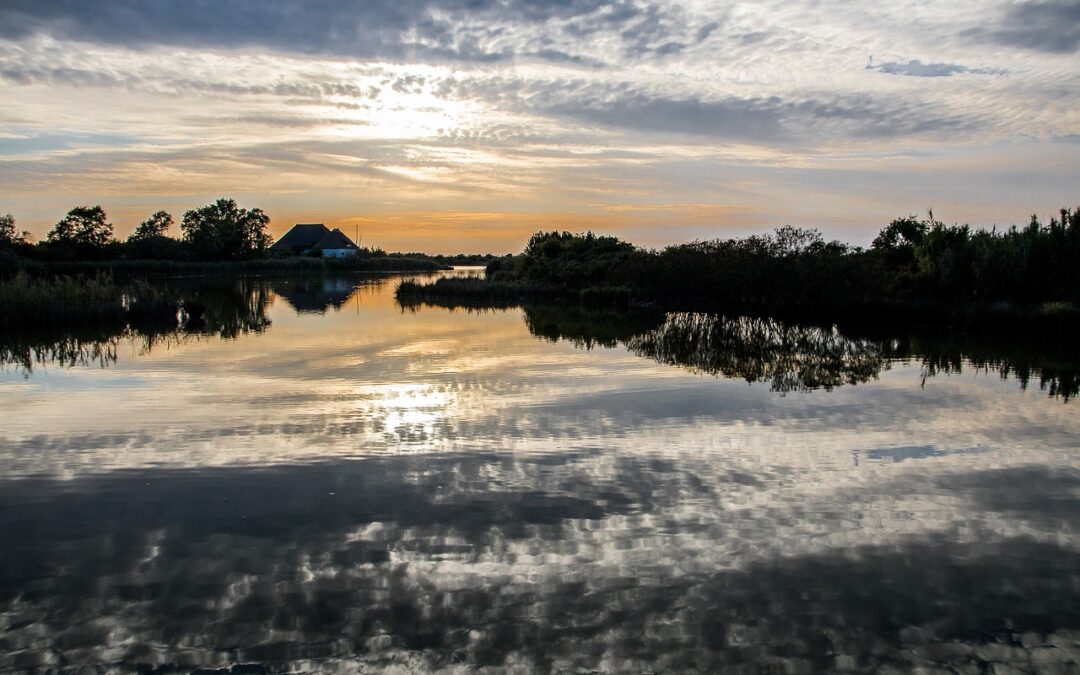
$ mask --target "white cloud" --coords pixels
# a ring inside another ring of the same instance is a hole
[[[313,11],[290,15],[286,1],[272,2],[237,28],[213,29],[181,7],[137,11],[118,0],[85,17],[76,5],[8,4],[7,40],[0,48],[0,86],[7,102],[0,132],[19,141],[0,146],[1,195],[16,213],[25,202],[32,226],[37,212],[25,200],[28,189],[43,200],[51,190],[96,192],[103,199],[129,200],[145,166],[169,159],[172,194],[203,195],[205,185],[303,193],[314,183],[351,186],[358,173],[375,195],[395,201],[415,178],[437,186],[443,208],[471,208],[455,198],[481,187],[522,191],[514,202],[547,201],[554,210],[589,211],[574,192],[601,192],[632,174],[635,190],[672,190],[673,160],[709,173],[718,165],[798,169],[802,184],[834,193],[836,173],[813,172],[823,155],[855,167],[874,157],[876,176],[903,171],[893,158],[917,152],[970,157],[974,150],[1018,145],[1048,162],[1080,127],[1080,70],[1062,49],[1033,49],[1017,37],[991,32],[1018,9],[992,1],[972,11],[966,2],[921,7],[835,3],[659,3],[502,5],[414,2],[337,6],[324,17]],[[1005,221],[1071,197],[1057,188],[1011,196],[1007,183],[958,173],[956,185],[980,189]],[[796,203],[750,204],[763,219],[784,217],[809,224],[842,222],[864,195],[847,193],[830,214],[810,211]],[[711,199],[685,188],[675,201],[729,203],[735,195],[721,186]],[[277,167],[283,147],[296,171],[260,176],[260,163]],[[861,216],[884,217],[892,199],[859,207]],[[922,209],[917,190],[895,195]],[[965,75],[949,77],[888,77],[888,73]],[[84,139],[114,134],[109,148]],[[872,192],[888,193],[898,182],[873,184]],[[1007,148],[989,159],[1004,164],[1013,150]],[[358,200],[350,213],[327,214],[342,217],[366,211]]]

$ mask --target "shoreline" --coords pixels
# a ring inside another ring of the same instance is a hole
[[[626,287],[591,287],[585,288],[547,287],[519,282],[497,282],[477,278],[463,279],[444,278],[426,282],[405,279],[397,285],[395,296],[403,307],[426,305],[454,309],[504,309],[534,305],[556,305],[581,308],[585,310],[615,310],[631,312],[694,312],[771,317],[785,320],[863,329],[890,329],[900,325],[964,331],[988,331],[1000,334],[1030,334],[1045,332],[1062,336],[1080,327],[1080,307],[1065,302],[1048,302],[1032,305],[1004,302],[955,304],[886,300],[874,303],[856,302],[827,305],[800,305],[782,302],[766,303],[747,303],[717,299],[709,301],[641,297]]]
[[[149,275],[179,273],[245,273],[269,271],[330,272],[432,272],[453,269],[434,261],[415,258],[398,257],[346,258],[322,258],[291,257],[230,261],[184,261],[145,259],[115,260],[45,261],[23,260],[5,270],[9,273],[23,272],[56,276],[105,273],[144,274]]]

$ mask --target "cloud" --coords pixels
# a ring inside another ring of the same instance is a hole
[[[891,100],[876,95],[837,93],[810,95],[794,93],[784,96],[702,98],[646,89],[630,82],[608,83],[562,81],[545,83],[520,83],[518,88],[508,83],[477,82],[456,92],[467,97],[469,88],[477,95],[497,99],[497,105],[514,106],[534,114],[573,120],[594,127],[764,144],[811,145],[825,140],[849,137],[866,138],[887,138],[978,129],[984,122],[970,113],[964,117],[939,105]]]
[[[1009,6],[999,18],[996,27],[968,29],[964,34],[978,39],[1003,45],[1020,47],[1040,52],[1060,54],[1075,53],[1080,47],[1080,3],[1075,0],[1024,1]]]
[[[866,69],[892,75],[898,75],[920,77],[948,77],[959,74],[994,75],[1005,75],[1007,71],[998,69],[986,68],[970,68],[959,64],[939,63],[923,63],[919,60],[911,60],[906,63],[900,62],[889,62],[867,65]]]
[[[588,0],[582,2],[510,0],[364,0],[300,2],[293,0],[229,0],[218,3],[148,3],[135,0],[117,0],[91,4],[69,0],[48,3],[14,0],[0,8],[0,36],[13,40],[44,33],[60,39],[143,47],[161,45],[226,48],[259,47],[310,54],[325,54],[402,61],[430,59],[481,63],[507,60],[517,55],[564,62],[592,63],[587,58],[549,47],[530,49],[528,43],[550,36],[587,37],[604,32],[617,37],[627,55],[671,54],[689,43],[705,39],[715,28],[715,21],[688,17],[684,11],[652,5],[643,7],[626,0],[610,3]]]
[[[130,200],[147,164],[179,147],[191,149],[181,162],[147,174],[153,190],[186,191],[220,184],[265,195],[297,194],[291,206],[304,211],[312,183],[336,186],[310,203],[337,204],[322,220],[373,214],[373,204],[408,203],[403,212],[434,211],[432,192],[406,196],[392,175],[362,185],[341,175],[364,161],[328,168],[324,179],[298,170],[261,176],[244,156],[235,162],[230,152],[257,156],[268,141],[307,144],[315,160],[353,155],[356,138],[411,144],[414,162],[437,171],[402,174],[443,189],[441,207],[490,213],[538,209],[582,219],[607,197],[661,190],[663,202],[769,203],[757,222],[796,222],[809,225],[880,221],[943,185],[926,183],[926,173],[894,175],[907,151],[934,144],[944,155],[1002,143],[1059,138],[1075,132],[1076,70],[1051,49],[1001,46],[1021,29],[1006,22],[1028,15],[1055,16],[1054,49],[1072,47],[1068,3],[1026,3],[1010,9],[990,0],[963,12],[938,5],[913,13],[902,7],[841,6],[839,2],[734,4],[726,7],[661,0],[622,0],[615,3],[507,0],[236,1],[180,3],[115,0],[98,2],[10,0],[0,4],[0,86],[13,90],[0,117],[32,136],[105,134],[120,129],[135,139],[128,154],[98,155],[80,166],[69,155],[100,150],[73,144],[68,155],[50,154],[52,164],[20,165],[26,156],[0,158],[9,206],[34,228],[45,226],[46,192],[80,190]],[[1019,218],[1038,203],[1058,204],[1066,193],[1055,181],[1072,167],[1043,165],[1044,186],[1033,192],[1002,176],[990,181],[968,174],[949,185],[978,186],[978,195],[955,216],[985,224]],[[820,168],[826,155],[837,165],[868,167],[868,152],[881,160],[867,176],[810,171],[798,178],[798,199],[778,185],[749,188],[744,181],[707,180],[719,170],[730,176],[764,166]],[[465,175],[472,184],[515,184],[518,194],[475,204],[477,192],[458,191]],[[886,49],[892,54],[870,72],[861,69],[867,54]],[[30,181],[36,189],[32,205],[23,189]],[[670,242],[670,231],[649,238],[656,243]],[[901,193],[895,185],[923,183]],[[228,176],[238,165],[249,174]],[[321,146],[340,142],[342,152]],[[965,25],[983,33],[962,34]]]

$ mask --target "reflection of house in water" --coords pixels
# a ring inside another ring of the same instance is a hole
[[[323,224],[297,224],[270,247],[272,252],[296,255],[306,254],[315,251],[319,251],[323,257],[344,257],[356,255],[360,248],[348,237],[337,228],[330,230]]]
[[[272,283],[272,290],[299,313],[325,313],[328,308],[340,309],[356,291],[357,281],[344,278],[296,278]]]

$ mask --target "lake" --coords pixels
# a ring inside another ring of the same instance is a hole
[[[193,312],[178,329],[22,337],[8,326],[0,362],[0,672],[63,669],[177,672],[222,668],[238,673],[383,669],[647,672],[718,671],[785,673],[924,669],[981,672],[1076,672],[1080,667],[1080,420],[1076,346],[925,331],[859,333],[761,318],[537,307],[485,310],[396,304],[393,276],[171,281]]]

